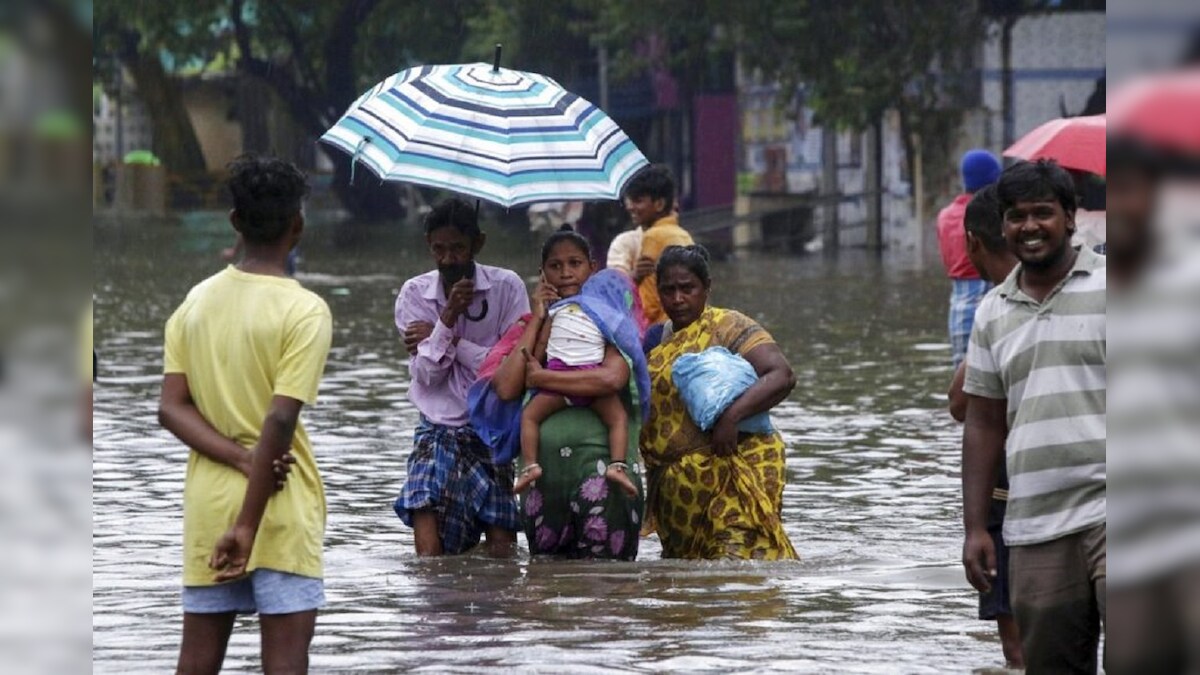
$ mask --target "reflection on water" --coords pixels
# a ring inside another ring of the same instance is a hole
[[[784,498],[786,530],[803,558],[799,563],[661,562],[656,539],[645,541],[638,562],[495,561],[476,555],[429,561],[414,558],[411,535],[390,509],[403,477],[417,412],[406,399],[407,375],[392,317],[392,303],[404,278],[429,268],[419,233],[412,227],[310,225],[303,244],[300,280],[327,300],[335,317],[335,338],[318,404],[304,413],[330,500],[326,554],[328,608],[320,618],[313,650],[313,670],[542,671],[554,672],[740,670],[871,672],[960,672],[1001,663],[993,626],[975,619],[975,599],[959,569],[958,430],[940,408],[949,373],[944,317],[947,283],[935,273],[909,271],[903,261],[850,253],[837,260],[754,256],[716,265],[714,301],[760,319],[778,340],[799,375],[799,387],[773,415],[788,444],[789,483]],[[96,340],[102,364],[95,405],[94,504],[94,659],[97,672],[159,672],[173,668],[179,637],[181,500],[186,451],[155,423],[163,324],[190,286],[221,267],[217,252],[233,240],[220,215],[194,215],[177,221],[97,222],[95,233]],[[539,252],[524,233],[493,232],[482,260],[534,275]],[[255,620],[245,619],[234,634],[226,664],[230,672],[258,669]]]

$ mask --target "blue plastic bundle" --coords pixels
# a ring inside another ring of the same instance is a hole
[[[709,347],[698,353],[685,354],[676,359],[672,368],[672,380],[677,388],[690,416],[702,431],[710,431],[720,416],[731,404],[757,381],[758,376],[753,367],[747,360],[723,347]],[[773,433],[773,429],[768,412],[763,412],[744,419],[738,425],[738,431],[750,433]]]

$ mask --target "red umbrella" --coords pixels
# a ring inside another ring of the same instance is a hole
[[[1133,135],[1162,147],[1192,154],[1200,154],[1200,69],[1190,69],[1137,79],[1113,91],[1108,98],[1107,107],[1114,131]]]
[[[1044,159],[1055,159],[1062,167],[1084,171],[1104,176],[1106,172],[1106,119],[1104,115],[1056,119],[1043,124],[1020,139],[1003,152],[1004,156],[1029,160]]]

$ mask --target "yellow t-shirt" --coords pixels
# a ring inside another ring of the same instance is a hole
[[[164,372],[186,374],[190,393],[201,414],[219,432],[249,449],[257,443],[272,396],[285,396],[313,404],[331,342],[332,318],[326,302],[291,279],[244,273],[231,266],[195,286],[166,324]],[[324,490],[304,424],[298,422],[290,449],[296,460],[285,487],[269,499],[246,570],[264,568],[312,577],[323,577],[322,552],[326,512]],[[242,506],[248,479],[239,471],[192,451],[189,455],[184,492],[184,585],[213,586],[214,571],[207,564],[217,539],[231,526]]]
[[[688,232],[679,226],[677,217],[673,214],[658,220],[643,232],[640,256],[650,258],[656,262],[665,248],[674,245],[686,246],[694,244],[694,240]],[[657,278],[655,273],[643,278],[639,286],[639,290],[644,312],[649,324],[661,323],[667,318],[661,304],[657,289]]]

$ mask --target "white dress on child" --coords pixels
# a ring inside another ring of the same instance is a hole
[[[571,367],[597,365],[603,362],[606,345],[606,340],[598,327],[582,309],[578,304],[567,304],[551,310],[549,316],[552,323],[547,345],[547,358],[556,359]]]

